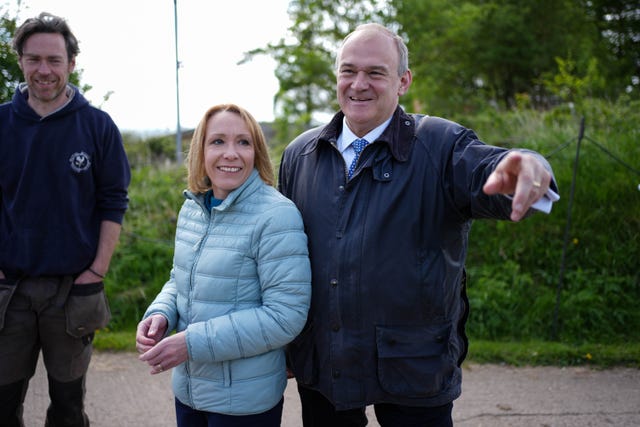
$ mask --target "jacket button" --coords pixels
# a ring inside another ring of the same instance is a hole
[[[343,185],[341,185],[338,187],[338,191],[340,192],[344,192],[344,188],[345,189]]]
[[[335,279],[331,279],[330,284],[332,287],[336,287],[338,284],[338,280],[334,278]]]
[[[337,379],[338,378],[341,376],[341,371],[338,369],[334,369],[332,372],[332,377]]]
[[[331,328],[333,332],[338,332],[340,329],[340,325],[336,323],[332,324]]]

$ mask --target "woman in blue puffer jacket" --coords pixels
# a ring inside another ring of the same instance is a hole
[[[284,391],[287,381],[284,347],[299,333],[305,324],[311,296],[310,280],[311,276],[306,237],[298,208],[274,188],[274,175],[264,135],[257,121],[244,109],[230,103],[210,108],[199,123],[192,140],[188,157],[188,188],[177,222],[174,258],[169,280],[147,310],[137,329],[136,343],[141,359],[150,365],[152,375],[174,368],[172,380],[178,426],[228,426],[245,425],[280,426]]]

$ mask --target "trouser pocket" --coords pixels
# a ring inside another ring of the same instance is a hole
[[[75,337],[82,337],[92,333],[96,330],[105,327],[108,323],[111,317],[110,311],[104,288],[104,282],[97,282],[95,283],[79,285],[76,284],[72,286],[65,305],[66,323],[67,333]]]
[[[17,282],[13,280],[5,279],[0,279],[0,332],[4,328],[5,318],[8,307],[12,297],[17,287]]]

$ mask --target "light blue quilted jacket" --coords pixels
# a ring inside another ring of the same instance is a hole
[[[185,191],[186,200],[180,211],[177,225],[173,266],[169,280],[146,312],[144,317],[159,313],[168,319],[168,330],[186,331],[189,360],[173,369],[173,393],[183,403],[197,410],[235,415],[262,413],[280,402],[287,382],[284,347],[303,329],[309,307],[311,292],[311,276],[306,237],[301,217],[295,205],[272,187],[265,184],[255,169],[246,182],[209,213],[204,204],[204,196]]]

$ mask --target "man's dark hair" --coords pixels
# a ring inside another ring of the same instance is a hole
[[[16,31],[13,40],[13,48],[20,58],[23,53],[23,48],[26,41],[30,36],[39,33],[57,33],[62,35],[65,41],[68,58],[70,62],[79,52],[78,42],[67,23],[64,19],[46,12],[42,12],[39,16],[27,19]]]

